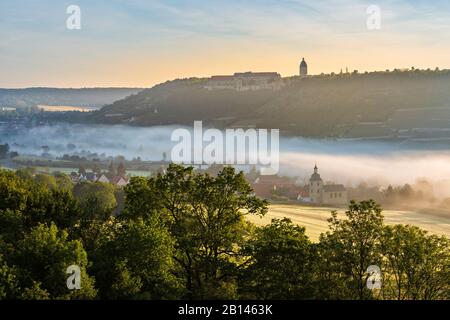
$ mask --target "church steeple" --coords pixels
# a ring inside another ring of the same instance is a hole
[[[316,164],[314,168],[314,172],[311,176],[310,181],[320,181],[322,180],[319,173],[318,172],[318,168]]]
[[[314,172],[311,176],[310,180],[309,181],[309,189],[310,197],[313,203],[321,203],[322,201],[323,187],[323,181],[319,173],[318,172],[318,168],[316,164],[314,167]]]

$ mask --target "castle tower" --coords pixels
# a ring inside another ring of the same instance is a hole
[[[317,165],[315,165],[314,169],[314,173],[311,175],[309,187],[310,198],[313,203],[318,203],[316,204],[322,203],[323,187],[323,181],[318,171]]]
[[[308,68],[307,63],[306,63],[304,58],[302,58],[302,60],[300,64],[300,77],[306,77],[308,73]]]

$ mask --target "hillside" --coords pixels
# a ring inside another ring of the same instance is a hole
[[[125,98],[142,90],[138,88],[92,88],[70,89],[48,88],[26,88],[24,89],[0,89],[0,107],[13,107],[17,108],[24,107],[33,107],[38,105],[61,106],[77,106],[95,109],[111,103],[117,100]]]
[[[191,79],[171,81],[143,91],[107,106],[92,115],[94,122],[113,124],[117,123],[144,126],[175,124],[192,125],[193,120],[202,120],[207,124],[221,128],[243,127],[279,128],[286,134],[321,137],[376,138],[427,139],[450,139],[450,71],[427,71],[415,70],[358,74],[326,75],[314,76],[303,79],[296,77],[282,79],[286,85],[279,91],[266,90],[242,92],[227,89],[208,90],[204,88],[207,79]]]

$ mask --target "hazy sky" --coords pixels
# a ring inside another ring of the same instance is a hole
[[[297,74],[299,61],[303,56],[307,59],[311,74],[336,72],[345,67],[362,71],[381,70],[414,66],[418,68],[450,67],[450,0],[372,0],[313,0],[221,0],[77,0],[0,0],[0,87],[54,86],[59,87],[129,86],[148,87],[167,80],[195,76],[209,76],[213,74],[230,74],[237,71],[278,71],[284,76]],[[67,7],[74,4],[81,8],[81,30],[66,29]],[[381,30],[368,30],[366,23],[368,16],[366,10],[373,3],[381,8]]]

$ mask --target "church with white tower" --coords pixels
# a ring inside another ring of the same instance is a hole
[[[318,171],[317,164],[314,168],[314,172],[311,176],[309,182],[309,197],[312,203],[318,204],[335,205],[346,205],[348,202],[348,196],[347,191],[344,185],[340,184],[324,185],[323,181]]]

